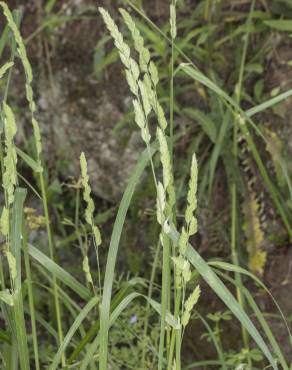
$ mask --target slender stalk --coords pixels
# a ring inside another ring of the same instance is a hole
[[[141,362],[143,370],[145,367],[146,351],[147,339],[147,335],[149,323],[150,305],[149,301],[147,301],[146,311],[145,316],[144,323],[143,338],[144,341],[142,353],[142,360]],[[152,266],[150,280],[148,290],[148,295],[147,293],[148,298],[152,298],[154,279],[155,281],[156,272],[158,263],[158,259],[160,251],[160,240],[157,245],[154,260]]]
[[[169,301],[170,273],[170,242],[168,237],[164,234],[162,235],[163,241],[163,254],[162,277],[162,288],[161,311],[161,319],[160,332],[159,351],[159,355],[158,370],[162,370],[163,366],[165,335],[165,328],[166,324],[165,323],[166,313]]]
[[[54,260],[54,247],[53,240],[50,223],[48,208],[47,197],[46,192],[43,172],[40,173],[40,178],[41,194],[42,198],[45,217],[46,228],[48,237],[49,252],[51,260]],[[61,313],[58,290],[57,281],[55,274],[53,274],[53,285],[54,299],[56,314],[57,325],[58,331],[58,336],[59,344],[62,343],[64,337],[63,334],[61,320]],[[62,365],[65,366],[66,362],[65,353],[62,356]]]
[[[173,327],[172,332],[170,346],[168,362],[168,366],[167,369],[170,370],[173,368],[173,364],[174,350],[175,348],[176,358],[176,370],[181,370],[181,346],[182,334],[181,329],[174,329]],[[176,290],[175,301],[175,313],[174,315],[177,320],[180,316],[180,310],[182,298],[182,291],[180,286],[179,285],[178,279],[176,276],[175,281]]]
[[[238,230],[237,213],[237,186],[234,180],[231,185],[231,199],[232,215],[231,238],[231,249],[232,263],[237,266],[239,266],[238,254],[237,245],[238,238],[237,237]],[[255,0],[253,0],[251,6],[247,22],[248,26],[248,31],[245,36],[244,44],[239,73],[239,77],[237,87],[236,85],[235,97],[237,104],[240,105],[242,85],[243,82],[244,70],[247,54],[248,45],[249,37],[249,31],[251,23],[253,11],[254,10]],[[241,276],[239,273],[235,273],[235,279],[238,284],[236,289],[238,302],[243,309],[245,305],[243,294],[241,290],[242,282]],[[238,121],[236,118],[233,127],[233,154],[236,161],[238,157]],[[247,350],[249,350],[249,340],[248,333],[242,325],[242,336],[244,345]],[[248,364],[251,368],[251,359],[248,355]]]
[[[170,123],[169,121],[170,128],[169,126],[170,132],[170,151],[171,159],[173,159],[173,143],[174,123],[174,39],[175,38],[171,37],[171,51],[170,72],[170,119],[169,117]],[[172,0],[172,6],[175,6],[175,2],[176,1]]]
[[[32,333],[33,343],[35,370],[40,370],[39,354],[38,349],[38,343],[36,325],[34,299],[32,283],[30,264],[29,253],[28,254],[27,234],[25,228],[23,230],[23,247],[25,267],[26,277],[28,289],[29,307],[30,316],[31,322]]]

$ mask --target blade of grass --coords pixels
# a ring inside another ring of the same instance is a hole
[[[238,228],[238,190],[236,182],[233,178],[231,184],[231,249],[231,257],[234,265],[239,266],[239,247],[238,243],[239,237]],[[245,35],[240,64],[238,81],[234,92],[236,105],[240,106],[244,73],[247,56],[247,52],[249,43],[249,36],[251,28],[254,9],[255,4],[255,0],[252,0],[246,24],[247,26],[247,30]],[[234,118],[233,131],[233,144],[232,153],[237,166],[238,158],[238,131],[240,123],[240,119],[235,114]],[[244,299],[241,288],[242,284],[241,275],[235,272],[235,279],[237,282],[236,291],[237,299],[243,310],[245,305]],[[252,367],[251,357],[249,355],[249,339],[248,334],[243,325],[241,328],[244,347],[248,353],[247,357],[248,367]]]
[[[38,163],[28,155],[19,148],[16,148],[16,151],[19,156],[34,172],[38,173],[43,171],[43,170],[40,164]]]
[[[99,357],[100,365],[100,370],[107,370],[108,342],[108,332],[110,324],[110,306],[115,265],[118,251],[119,243],[125,220],[128,209],[136,186],[145,168],[149,161],[149,152],[147,148],[142,154],[140,159],[134,170],[123,196],[114,225],[107,260],[104,282],[102,302],[100,309],[100,319],[101,323],[100,328],[100,359]],[[150,152],[151,156],[156,152],[157,146],[151,148]]]
[[[1,329],[0,330],[0,340],[9,344],[11,344],[11,337],[9,333]]]
[[[28,249],[30,256],[43,266],[46,270],[50,272],[55,274],[56,278],[57,278],[70,288],[76,293],[84,300],[89,300],[92,296],[91,292],[83,285],[80,283],[71,275],[43,253],[38,249],[29,244]]]
[[[93,297],[85,306],[76,317],[72,325],[64,338],[64,339],[59,348],[49,368],[49,370],[56,370],[58,367],[59,362],[61,361],[62,355],[65,351],[71,340],[81,324],[87,316],[92,309],[95,308],[98,303],[99,299],[98,297]]]
[[[16,268],[17,274],[13,291],[14,304],[13,309],[13,314],[16,333],[17,350],[19,355],[19,362],[21,370],[30,370],[29,359],[29,353],[28,348],[23,305],[21,271],[21,251],[22,239],[23,217],[23,207],[26,195],[26,190],[18,187],[15,192],[15,197],[12,214],[11,227],[11,252],[14,256],[16,263]]]
[[[292,89],[289,90],[270,99],[252,108],[248,109],[245,113],[248,117],[252,117],[254,115],[262,112],[267,109],[272,107],[277,104],[285,100],[291,96],[292,96]]]
[[[30,263],[29,255],[28,250],[28,246],[27,235],[25,227],[23,227],[23,248],[25,267],[26,277],[26,281],[28,293],[29,303],[29,310],[31,322],[32,333],[33,341],[33,345],[35,364],[35,370],[40,370],[39,354],[38,347],[38,342],[36,324],[35,312],[34,295],[33,291],[32,282]]]
[[[200,361],[192,363],[183,368],[183,370],[185,370],[192,369],[197,367],[202,368],[209,366],[217,366],[215,367],[222,366],[223,364],[223,363],[219,361],[215,360],[207,360],[205,361]]]

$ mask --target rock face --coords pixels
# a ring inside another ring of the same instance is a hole
[[[81,4],[77,0],[63,10],[68,17],[74,13],[84,15],[84,19],[71,20],[56,28],[48,29],[47,33],[41,33],[41,43],[35,37],[29,44],[28,54],[33,67],[34,77],[34,89],[38,105],[38,116],[45,148],[47,153],[47,160],[51,169],[65,177],[70,176],[79,177],[79,160],[80,154],[83,150],[87,158],[91,185],[94,193],[98,196],[109,201],[117,202],[120,198],[130,175],[143,147],[140,140],[138,131],[131,119],[124,121],[131,105],[131,101],[120,63],[113,63],[102,76],[97,77],[94,72],[94,59],[95,47],[105,34],[105,26],[98,14],[96,2],[89,0]],[[33,8],[25,8],[22,30],[24,37],[37,27],[35,13],[37,9]],[[13,94],[20,97],[25,102],[22,80]],[[111,6],[111,1],[104,0],[101,5]],[[112,43],[110,39],[105,47],[112,48]],[[23,75],[22,67],[19,69],[19,76]],[[107,54],[107,49],[102,52]]]
[[[62,71],[55,80],[53,98],[51,89],[43,89],[44,93],[40,96],[39,105],[43,109],[40,115],[40,120],[48,144],[47,149],[49,155],[51,145],[54,152],[54,156],[65,163],[66,175],[79,176],[79,158],[82,151],[86,154],[90,179],[93,192],[98,196],[109,201],[115,201],[119,200],[138,158],[141,146],[138,130],[132,130],[127,124],[122,128],[116,128],[123,114],[105,91],[101,92],[98,96],[86,97],[77,96],[73,98],[70,94],[70,82],[72,76]],[[46,132],[45,127],[51,126],[50,132]],[[83,84],[86,82],[76,80],[76,84]],[[52,106],[54,107],[53,115],[51,114]],[[51,103],[47,103],[51,98]]]

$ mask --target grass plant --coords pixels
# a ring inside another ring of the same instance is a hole
[[[278,342],[254,298],[244,284],[247,277],[269,294],[275,304],[292,343],[289,325],[277,302],[260,279],[242,267],[239,260],[238,239],[239,220],[238,207],[239,190],[235,179],[230,177],[231,230],[231,263],[205,260],[194,245],[199,228],[199,192],[201,173],[200,158],[192,152],[190,158],[190,167],[183,181],[189,179],[185,197],[181,197],[177,180],[175,148],[176,136],[176,77],[181,76],[202,85],[212,93],[221,109],[222,122],[218,131],[207,116],[197,111],[192,113],[201,124],[203,135],[207,135],[213,144],[206,177],[210,197],[218,159],[229,127],[233,128],[232,151],[235,167],[238,160],[238,136],[240,131],[246,140],[267,190],[289,235],[292,233],[290,214],[269,174],[252,135],[257,134],[263,141],[267,139],[252,117],[292,95],[290,90],[247,110],[242,105],[243,86],[249,40],[256,1],[252,0],[245,30],[245,36],[237,83],[233,95],[229,95],[214,79],[202,73],[179,46],[178,8],[179,1],[172,0],[170,4],[169,36],[155,26],[137,6],[129,2],[132,9],[145,19],[170,47],[170,60],[168,80],[168,100],[160,96],[162,80],[148,44],[135,19],[126,9],[119,9],[120,17],[130,36],[124,35],[108,11],[100,6],[99,12],[113,41],[121,61],[132,100],[134,119],[145,147],[136,164],[118,208],[111,235],[104,269],[100,256],[104,252],[96,215],[97,209],[91,187],[85,154],[80,155],[80,180],[77,184],[74,219],[69,225],[74,228],[74,235],[62,241],[64,246],[77,241],[81,250],[79,269],[82,273],[76,277],[62,266],[54,239],[54,223],[50,214],[46,163],[33,88],[33,76],[25,45],[19,30],[19,17],[10,11],[6,3],[0,2],[7,24],[1,36],[0,51],[7,45],[11,50],[11,59],[0,67],[0,78],[7,84],[1,104],[1,120],[2,124],[0,154],[3,195],[0,229],[4,244],[0,265],[0,290],[1,316],[6,326],[0,330],[1,368],[9,370],[48,369],[95,369],[104,370],[126,366],[113,352],[117,353],[119,345],[111,347],[111,330],[118,323],[135,338],[124,351],[142,346],[139,369],[178,370],[199,367],[225,369],[237,368],[258,369],[258,362],[267,368],[289,370],[289,365]],[[155,242],[156,248],[149,282],[137,277],[117,283],[116,270],[120,243],[134,193],[149,165],[154,186],[155,222],[158,229]],[[17,121],[9,102],[8,89],[16,55],[20,60],[25,76],[25,93],[29,109],[34,147],[31,154],[16,145]],[[182,355],[186,333],[193,319],[200,321],[206,330],[205,336],[215,347],[218,358],[186,364]],[[221,323],[232,319],[239,321],[242,329],[242,344],[236,353],[224,350],[221,338]],[[213,313],[205,317],[199,312],[200,299],[207,293],[207,285],[226,306],[226,311]],[[137,318],[127,316],[131,304],[144,315],[142,328],[137,334],[130,326]],[[24,177],[18,172],[21,164],[27,166],[37,180],[35,185],[26,181],[27,188],[20,187]],[[27,212],[27,197],[33,197],[41,204],[43,216],[31,218],[34,211]],[[38,231],[43,222],[45,227],[47,249],[43,249],[41,241],[32,239],[32,226]],[[212,29],[212,1],[205,1],[204,16],[208,23],[208,35]],[[43,297],[47,300],[53,299],[54,308],[51,313],[48,304],[43,312],[39,300]],[[290,180],[283,163],[282,168],[287,185],[291,192]],[[208,37],[208,51],[214,48],[212,37]],[[85,225],[82,225],[81,209],[84,202]],[[56,1],[48,1],[47,8],[52,10]],[[158,335],[153,336],[150,329],[154,326]],[[91,258],[91,246],[96,258]],[[45,352],[44,345],[52,350]],[[280,24],[270,23],[275,28]],[[159,271],[161,282],[157,278]]]

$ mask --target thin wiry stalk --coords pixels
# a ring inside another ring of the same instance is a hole
[[[238,225],[237,214],[238,210],[237,189],[237,184],[233,181],[231,185],[231,213],[232,217],[231,234],[231,253],[232,261],[234,265],[239,266],[238,253]],[[247,22],[248,26],[248,30],[245,36],[244,45],[241,60],[238,83],[236,87],[235,96],[236,101],[238,105],[240,105],[242,86],[243,83],[244,69],[246,61],[249,37],[249,31],[251,24],[253,12],[255,4],[255,0],[253,0],[251,6]],[[242,308],[245,306],[244,297],[242,293],[242,282],[241,275],[235,272],[235,278],[238,284],[236,288],[237,298]],[[235,123],[233,126],[233,154],[237,162],[238,156],[238,121],[235,117]],[[242,325],[242,334],[243,342],[245,347],[249,352],[249,340],[248,333]],[[248,355],[248,364],[251,368],[251,359]]]
[[[174,42],[174,38],[172,34],[171,41],[171,51],[170,72],[170,150],[171,158],[173,158],[173,144],[174,124]],[[172,0],[172,4],[171,2],[172,7],[175,7],[176,0]]]
[[[145,368],[146,352],[147,346],[146,348],[147,342],[147,337],[149,322],[150,308],[150,304],[151,303],[147,302],[145,317],[144,321],[143,338],[144,341],[142,353],[142,358],[141,362],[143,370]],[[147,293],[148,298],[152,298],[153,288],[153,286],[155,279],[158,263],[158,261],[161,245],[160,241],[159,241],[156,248],[154,260],[152,266],[150,280],[148,290],[148,295]]]
[[[44,211],[46,228],[47,232],[50,258],[54,261],[55,260],[54,255],[54,249],[53,238],[50,223],[49,213],[48,208],[47,197],[43,173],[40,173],[41,197],[42,195],[43,207]],[[53,274],[53,290],[56,315],[58,334],[59,345],[63,342],[64,335],[63,337],[61,311],[59,299],[59,295],[57,281],[55,274]],[[64,353],[62,356],[62,365],[65,366],[66,364],[66,358]]]
[[[25,265],[26,279],[28,287],[29,308],[31,323],[33,343],[34,357],[35,368],[36,370],[40,370],[39,354],[38,347],[38,343],[36,325],[35,311],[34,298],[32,283],[30,263],[29,252],[28,254],[27,234],[25,228],[23,228],[23,245],[24,259]]]

